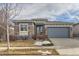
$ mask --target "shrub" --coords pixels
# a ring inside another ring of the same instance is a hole
[[[37,40],[35,39],[44,40],[48,39],[48,36],[47,35],[32,35],[32,39]]]
[[[10,41],[15,41],[16,39],[14,35],[10,35],[9,37]]]
[[[11,41],[20,40],[24,40],[28,39],[28,36],[24,35],[26,36],[16,35],[11,35],[9,36],[10,40]]]

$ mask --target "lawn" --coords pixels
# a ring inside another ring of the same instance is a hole
[[[59,53],[54,49],[18,49],[14,50],[10,49],[8,53],[6,49],[5,51],[0,51],[0,55],[59,55]],[[51,52],[51,54],[47,54],[39,52],[38,53],[39,50],[43,51],[47,51]]]
[[[51,54],[46,54],[49,55],[59,55],[57,51],[55,49],[51,48],[47,49],[49,48],[45,48],[41,49],[42,48],[38,49],[37,48],[31,49],[32,48],[28,49],[14,49],[4,50],[0,51],[0,55],[46,55],[42,53],[43,52],[47,52],[45,51],[51,52]],[[10,47],[38,47],[34,45],[35,41],[36,40],[18,40],[14,41],[10,41]],[[7,42],[0,42],[0,47],[6,47],[7,46]],[[41,52],[37,52],[39,51],[43,51]]]
[[[36,40],[17,40],[15,41],[10,41],[10,46],[13,47],[23,47],[30,46],[30,47],[35,45],[33,45],[35,41]],[[6,47],[7,46],[7,42],[0,42],[0,47]]]
[[[10,41],[10,47],[34,47],[37,46],[33,44],[37,41],[35,40],[29,39],[31,40],[22,40]],[[7,42],[0,42],[0,47],[7,47]],[[53,46],[53,45],[52,44],[52,46]]]

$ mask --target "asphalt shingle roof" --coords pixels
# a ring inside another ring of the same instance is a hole
[[[25,22],[32,22],[38,24],[44,24],[57,25],[71,25],[75,24],[71,22],[67,22],[57,21],[40,21],[34,20],[36,21],[32,20],[13,20],[14,24],[16,22],[22,22],[20,23]]]

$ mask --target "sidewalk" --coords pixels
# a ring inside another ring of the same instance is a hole
[[[41,46],[39,47],[9,47],[9,49],[54,49],[54,47],[53,46],[47,47]],[[5,50],[8,48],[6,47],[0,47],[0,51]]]

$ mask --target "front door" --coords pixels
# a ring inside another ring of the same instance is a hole
[[[36,31],[35,29],[36,35],[42,34],[45,34],[45,30],[44,25],[36,25]]]

